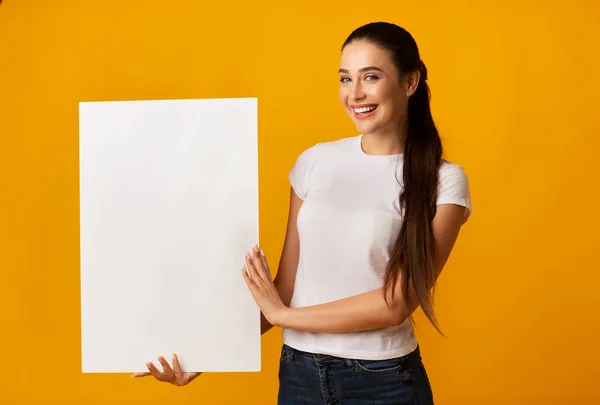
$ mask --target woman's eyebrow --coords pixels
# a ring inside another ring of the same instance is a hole
[[[375,66],[369,66],[367,67],[366,67],[359,69],[359,72],[362,72],[374,70],[383,72],[383,70]],[[349,73],[349,71],[345,69],[339,69],[338,73]]]

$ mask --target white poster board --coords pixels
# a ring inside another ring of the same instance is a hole
[[[257,100],[252,98],[232,99],[171,100],[80,103],[80,215],[82,372],[123,372],[146,371],[145,363],[151,361],[161,370],[157,356],[163,356],[171,363],[172,352],[176,352],[184,371],[259,371],[261,364],[260,341],[260,313],[244,281],[241,273],[245,255],[258,240]]]

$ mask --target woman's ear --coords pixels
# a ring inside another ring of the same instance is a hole
[[[408,73],[404,76],[404,85],[406,93],[407,98],[408,97],[412,96],[415,92],[418,86],[420,79],[420,72],[419,70],[415,70],[415,71]]]

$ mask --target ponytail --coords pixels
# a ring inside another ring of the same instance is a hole
[[[421,61],[421,76],[416,90],[409,100],[408,111],[409,120],[407,136],[404,141],[403,188],[399,198],[401,208],[404,212],[404,219],[397,239],[391,253],[391,257],[386,270],[384,284],[385,297],[391,288],[393,298],[394,288],[398,278],[402,278],[401,291],[407,309],[415,303],[411,302],[410,287],[414,290],[418,303],[429,320],[440,333],[433,307],[433,295],[431,291],[434,287],[437,276],[434,264],[435,244],[432,223],[436,210],[436,204],[438,180],[438,171],[443,151],[441,141],[430,110],[430,92],[426,81],[428,72]]]

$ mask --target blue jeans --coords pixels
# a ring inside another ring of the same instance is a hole
[[[431,387],[422,361],[419,348],[407,355],[397,358],[385,360],[365,360],[347,359],[303,352],[284,345],[282,349],[280,361],[278,405],[433,405],[433,397]]]

